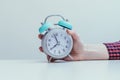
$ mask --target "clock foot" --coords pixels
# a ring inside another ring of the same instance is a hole
[[[72,60],[73,60],[73,57],[70,55],[67,56]]]
[[[67,56],[71,59],[72,62],[74,60],[72,56],[70,55]],[[52,57],[50,57],[48,61],[48,63],[51,63]],[[58,61],[59,61],[59,60],[58,59]],[[60,59],[60,61],[61,61],[61,60]],[[62,59],[62,61],[63,61],[63,60]]]
[[[48,63],[50,63],[52,59],[52,57],[50,57],[48,61]]]

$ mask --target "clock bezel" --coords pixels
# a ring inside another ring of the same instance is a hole
[[[42,39],[41,44],[43,48],[43,50],[45,54],[50,56],[55,59],[60,59],[65,57],[69,55],[72,49],[73,45],[73,40],[71,36],[67,33],[65,29],[61,28],[55,28],[53,29],[52,29],[46,32],[46,33]],[[59,32],[57,31],[62,32],[66,35],[67,35],[67,38],[68,36],[71,42],[71,45],[69,49],[66,53],[67,54],[56,56],[58,55],[54,55],[50,52],[49,51],[47,47],[47,42],[46,42],[49,36],[50,35],[54,33],[55,32]]]

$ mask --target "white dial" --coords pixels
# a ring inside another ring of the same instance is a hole
[[[42,43],[43,45],[43,49],[45,52],[46,53],[52,57],[55,58],[62,58],[67,56],[67,54],[68,56],[72,48],[73,42],[71,36],[67,34],[65,30],[61,29],[53,29],[49,31],[43,39],[44,39]]]

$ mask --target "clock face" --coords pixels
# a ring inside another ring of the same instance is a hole
[[[41,44],[44,44],[43,48],[46,48],[44,49],[45,53],[46,53],[52,57],[55,58],[62,58],[67,56],[70,52],[72,48],[73,42],[71,36],[67,34],[65,30],[61,29],[53,29],[47,33],[44,39],[44,42]]]

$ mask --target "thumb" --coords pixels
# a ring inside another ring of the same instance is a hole
[[[73,40],[78,40],[79,38],[79,36],[74,32],[70,30],[66,30],[67,33],[72,36]]]

